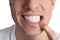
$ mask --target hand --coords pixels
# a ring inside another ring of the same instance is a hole
[[[51,30],[53,29],[48,28],[50,27],[48,26],[47,25],[43,23],[44,24],[40,25],[42,30],[46,30],[45,31],[47,34],[49,38],[49,40],[58,40],[55,33]]]

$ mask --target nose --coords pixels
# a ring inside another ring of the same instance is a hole
[[[30,0],[29,4],[29,8],[33,10],[37,10],[39,7],[39,5],[38,0]]]
[[[26,0],[24,4],[24,8],[30,10],[35,10],[33,11],[39,10],[40,7],[39,0]]]

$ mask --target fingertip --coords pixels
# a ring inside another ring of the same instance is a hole
[[[46,25],[44,22],[41,26],[40,24],[41,28],[41,29],[45,29]]]

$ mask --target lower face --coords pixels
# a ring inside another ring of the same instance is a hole
[[[42,0],[39,2],[39,1],[37,1],[38,3],[36,3],[36,0],[35,0],[35,2],[32,1],[31,3],[27,4],[24,3],[24,1],[19,0],[14,3],[14,6],[12,6],[13,8],[10,9],[12,10],[12,15],[15,22],[17,26],[18,27],[23,30],[24,33],[28,35],[36,35],[39,34],[41,32],[41,29],[39,25],[42,25],[43,23],[48,24],[51,17],[51,12],[52,12],[52,5],[50,1],[46,0],[45,1],[42,1]],[[36,5],[36,4],[38,4]],[[22,6],[22,5],[24,5]],[[33,5],[32,5],[33,4]],[[24,6],[24,7],[23,7]],[[36,6],[36,7],[35,7]]]

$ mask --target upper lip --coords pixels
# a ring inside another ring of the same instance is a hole
[[[41,12],[24,12],[26,13],[22,13],[22,15],[27,16],[43,16],[43,13]]]

